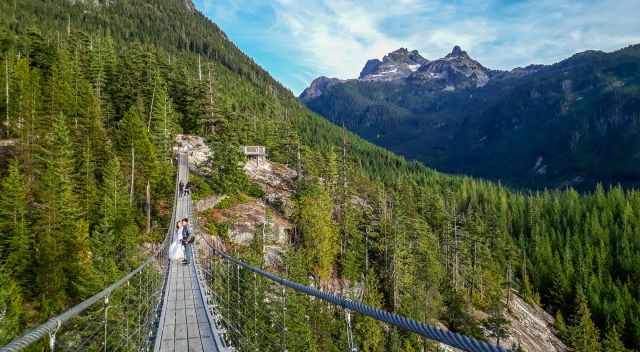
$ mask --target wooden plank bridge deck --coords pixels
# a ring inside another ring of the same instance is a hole
[[[170,261],[167,276],[160,319],[155,341],[154,352],[165,352],[172,351],[183,352],[218,351],[212,317],[207,307],[203,290],[198,279],[196,261],[193,255],[188,265],[180,262]],[[175,204],[175,219],[191,218],[191,196],[187,195],[182,197],[178,197]],[[186,184],[188,179],[188,167],[186,156],[180,156],[179,161],[179,180]]]

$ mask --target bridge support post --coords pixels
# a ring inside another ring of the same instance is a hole
[[[103,348],[104,352],[107,352],[107,345],[108,325],[108,309],[110,308],[109,303],[109,297],[107,294],[104,299],[105,308],[104,317],[104,343]]]
[[[254,347],[256,351],[258,351],[257,336],[257,275],[254,271],[253,275],[254,283],[254,288],[253,292],[254,296],[254,304],[253,308],[254,318],[254,337],[253,335],[254,343]]]
[[[129,351],[129,314],[128,309],[125,309],[124,315],[125,314],[126,316],[125,335],[126,341],[126,350]],[[129,295],[130,283],[131,282],[127,281],[126,286],[125,306],[128,307],[129,303]]]
[[[287,332],[286,317],[287,307],[286,288],[284,285],[282,288],[282,315],[283,313],[282,321],[283,325],[282,334],[282,350],[283,352],[287,352]]]
[[[58,320],[56,320],[56,328],[52,331],[49,332],[49,346],[51,351],[53,352],[55,351],[56,339],[56,335],[61,325],[61,322]]]

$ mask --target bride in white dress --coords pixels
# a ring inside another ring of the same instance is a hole
[[[176,224],[176,228],[174,232],[173,240],[169,250],[169,259],[176,261],[182,261],[185,257],[184,248],[181,241],[182,237],[182,232],[183,228],[179,220]]]

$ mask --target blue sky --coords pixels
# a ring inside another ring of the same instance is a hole
[[[400,47],[419,50],[426,59],[441,58],[457,44],[488,68],[509,69],[534,63],[554,63],[574,53],[590,49],[609,51],[640,42],[640,0],[542,0],[532,1],[510,0],[221,0],[193,0],[199,10],[220,26],[240,48],[297,95],[315,78],[322,75],[332,77],[355,78],[368,59],[377,58]]]

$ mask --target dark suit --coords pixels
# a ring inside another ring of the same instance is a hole
[[[191,245],[190,240],[191,242],[191,232],[189,228],[189,224],[183,226],[182,237],[182,243],[184,247],[185,257],[185,262],[188,263],[191,261]]]

